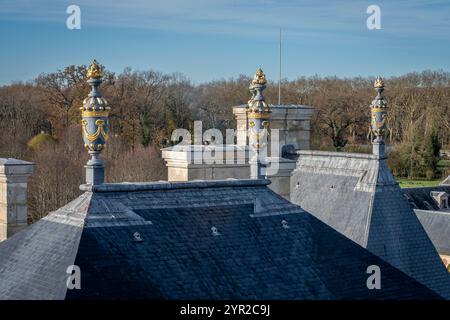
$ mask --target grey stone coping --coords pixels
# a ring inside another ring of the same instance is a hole
[[[246,145],[228,144],[218,144],[200,145],[191,144],[187,145],[178,145],[162,148],[161,151],[168,151],[191,152],[209,150],[217,150],[225,152],[232,151],[249,151],[250,148]]]
[[[272,183],[267,179],[228,179],[224,180],[199,180],[183,182],[171,182],[165,181],[153,182],[131,183],[126,182],[120,183],[107,183],[100,185],[92,185],[84,184],[79,186],[81,191],[98,193],[113,192],[128,192],[145,191],[164,190],[185,189],[208,188],[212,188],[229,187],[234,188],[239,187],[251,187],[266,186]]]
[[[292,159],[290,159],[282,157],[267,157],[261,162],[267,165],[274,163],[290,164],[295,165],[297,161],[298,160]]]
[[[289,104],[285,105],[272,104],[269,104],[270,108],[274,108],[291,109],[316,109],[312,106],[302,105]],[[247,108],[247,105],[245,104],[242,105],[234,106],[234,108]]]
[[[0,165],[34,165],[34,163],[22,160],[11,158],[0,158]]]
[[[430,210],[418,209],[414,209],[413,208],[414,212],[419,213],[433,215],[440,215],[444,217],[449,217],[450,219],[450,211],[443,211],[446,210],[446,209],[438,211],[439,210]]]
[[[372,154],[356,153],[336,152],[322,151],[300,150],[299,150],[295,153],[299,155],[310,156],[335,157],[348,158],[366,159],[369,160],[380,160],[387,159],[387,157],[380,157],[376,155]]]

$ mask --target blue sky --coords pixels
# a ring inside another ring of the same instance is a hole
[[[88,64],[94,57],[112,71],[120,72],[127,66],[137,69],[153,69],[164,72],[182,72],[196,83],[212,80],[252,74],[261,65],[269,79],[278,80],[278,29],[283,28],[283,76],[291,80],[302,75],[372,76],[381,75],[385,77],[429,69],[450,71],[450,1],[420,0],[383,1],[343,0],[286,0],[282,1],[264,0],[166,0],[162,1],[146,0],[95,0],[0,0],[0,84],[30,80],[43,72],[52,72],[71,64]],[[81,30],[67,30],[66,25],[66,8],[73,3],[81,8]],[[366,28],[367,8],[371,3],[381,7],[381,30],[370,30]]]

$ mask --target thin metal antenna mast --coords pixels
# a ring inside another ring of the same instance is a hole
[[[281,86],[282,68],[282,42],[281,44],[282,31],[280,27],[279,34],[279,74],[278,93],[278,105],[281,105]]]

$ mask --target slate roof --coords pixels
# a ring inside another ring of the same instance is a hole
[[[413,207],[416,214],[428,235],[439,253],[446,255],[450,255],[450,210],[441,210],[430,194],[434,191],[450,193],[450,185],[440,185],[442,186],[413,188],[406,188],[402,190],[407,199]]]
[[[445,255],[450,255],[450,211],[445,212],[439,211],[434,211],[415,209],[414,211],[422,224],[429,237],[433,243],[439,253]]]
[[[85,193],[64,207],[54,212],[0,244],[0,299],[116,299],[125,298],[182,299],[440,299],[437,294],[334,230],[299,207],[292,204],[271,191],[266,180],[224,180],[205,182],[122,184],[107,184],[96,187],[83,186]],[[77,264],[81,270],[81,290],[66,290],[67,266]],[[366,270],[369,265],[378,265],[381,270],[381,290],[367,290],[366,283],[368,276]]]
[[[442,186],[428,187],[410,188],[406,188],[402,189],[403,192],[408,200],[415,209],[428,210],[434,210],[438,211],[440,209],[439,207],[432,197],[431,194],[432,191],[438,191],[445,192],[450,195],[450,185],[446,186],[444,185],[440,185]]]
[[[450,299],[450,277],[432,243],[405,196],[390,172],[384,160],[373,155],[309,151],[298,151],[299,158],[291,179],[291,201],[375,254],[412,277],[444,296]]]

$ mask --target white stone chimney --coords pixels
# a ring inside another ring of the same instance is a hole
[[[27,226],[27,185],[28,179],[33,170],[33,163],[10,158],[0,158],[0,241],[5,240],[22,229]]]
[[[303,105],[270,105],[272,112],[270,122],[270,129],[279,129],[280,151],[285,147],[292,146],[293,150],[310,150],[310,125],[311,119],[314,113],[314,107]],[[236,136],[237,134],[237,145],[248,145],[248,124],[248,118],[246,105],[241,105],[233,107],[233,112],[235,116],[237,125]]]

